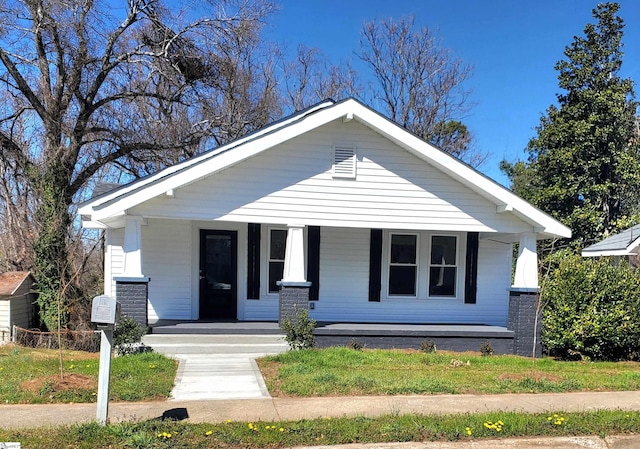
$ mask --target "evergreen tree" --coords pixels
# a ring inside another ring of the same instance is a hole
[[[592,13],[598,23],[586,25],[583,38],[576,36],[572,44],[565,49],[566,59],[557,62],[559,86],[564,92],[557,96],[559,106],[551,105],[537,128],[537,136],[528,143],[529,163],[502,164],[503,171],[510,176],[513,190],[562,221],[573,230],[575,246],[579,247],[597,240],[610,233],[630,225],[639,207],[640,179],[640,163],[637,138],[636,103],[632,80],[621,78],[623,20],[616,15],[620,6],[616,3],[605,3],[597,6]]]

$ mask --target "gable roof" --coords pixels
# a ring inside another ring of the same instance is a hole
[[[0,274],[0,296],[12,296],[27,279],[31,277],[30,272],[28,271],[15,271],[13,272],[8,272]]]
[[[356,120],[468,187],[495,204],[498,212],[511,213],[532,226],[533,230],[541,237],[571,237],[571,231],[567,227],[468,165],[411,133],[404,128],[353,98],[336,102],[327,100],[221,147],[170,167],[159,172],[93,198],[81,204],[78,213],[90,221],[99,221],[126,214],[126,210],[157,196],[202,179],[284,142],[336,120]]]
[[[601,241],[582,250],[582,257],[613,256],[623,256],[635,254],[637,249],[640,244],[640,224],[639,224],[611,236]]]

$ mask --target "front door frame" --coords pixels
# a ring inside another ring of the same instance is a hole
[[[216,235],[229,236],[231,239],[231,271],[233,280],[231,289],[232,303],[229,314],[224,316],[218,316],[202,318],[204,314],[202,308],[202,297],[203,293],[199,282],[198,293],[198,319],[211,320],[234,320],[238,318],[238,231],[234,229],[200,229],[198,235],[198,277],[200,280],[202,273],[202,268],[204,264],[204,253],[203,249],[205,240],[208,235]]]

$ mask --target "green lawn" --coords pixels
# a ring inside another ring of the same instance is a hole
[[[0,348],[0,403],[44,403],[67,402],[96,402],[99,354],[79,351],[63,351],[63,378],[60,377],[58,350],[36,349],[3,344]],[[147,353],[113,358],[111,369],[110,399],[116,401],[139,401],[163,399],[168,397],[172,388],[177,367],[177,362],[156,353]]]
[[[567,362],[544,358],[536,360],[536,370],[532,371],[532,359],[515,356],[482,356],[472,353],[427,353],[415,350],[357,350],[346,348],[330,348],[318,350],[293,351],[260,359],[258,363],[272,396],[378,395],[496,393],[640,390],[640,362]]]
[[[119,447],[142,448],[268,448],[272,449],[306,445],[330,445],[352,443],[376,443],[399,441],[462,441],[475,439],[529,436],[556,436],[634,434],[640,433],[640,413],[619,411],[596,411],[579,413],[529,414],[505,412],[440,416],[405,415],[397,416],[391,415],[374,418],[359,417],[273,422],[230,422],[219,424],[190,424],[182,422],[154,420],[136,423],[130,422],[102,427],[94,423],[52,428],[21,430],[0,430],[0,441],[22,442],[22,448],[112,448]]]

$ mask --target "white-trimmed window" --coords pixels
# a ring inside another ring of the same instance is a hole
[[[283,277],[285,256],[287,233],[287,229],[283,229],[269,228],[268,251],[267,250],[268,258],[268,293],[277,293],[279,289],[277,282],[281,281]]]
[[[335,178],[356,178],[356,172],[357,164],[356,151],[355,147],[343,146],[333,146],[333,152],[332,175]]]
[[[401,234],[391,233],[389,241],[389,260],[388,283],[388,292],[389,296],[404,296],[415,297],[416,294],[419,269],[418,262],[419,258],[418,247],[419,243],[417,234]]]
[[[432,235],[430,241],[429,275],[428,294],[429,297],[456,297],[459,271],[458,268],[458,237],[453,235]]]
[[[390,230],[384,232],[382,245],[382,270],[381,274],[382,290],[382,299],[395,300],[399,299],[438,300],[464,299],[465,254],[466,238],[464,233],[437,233],[426,231],[414,231]]]

